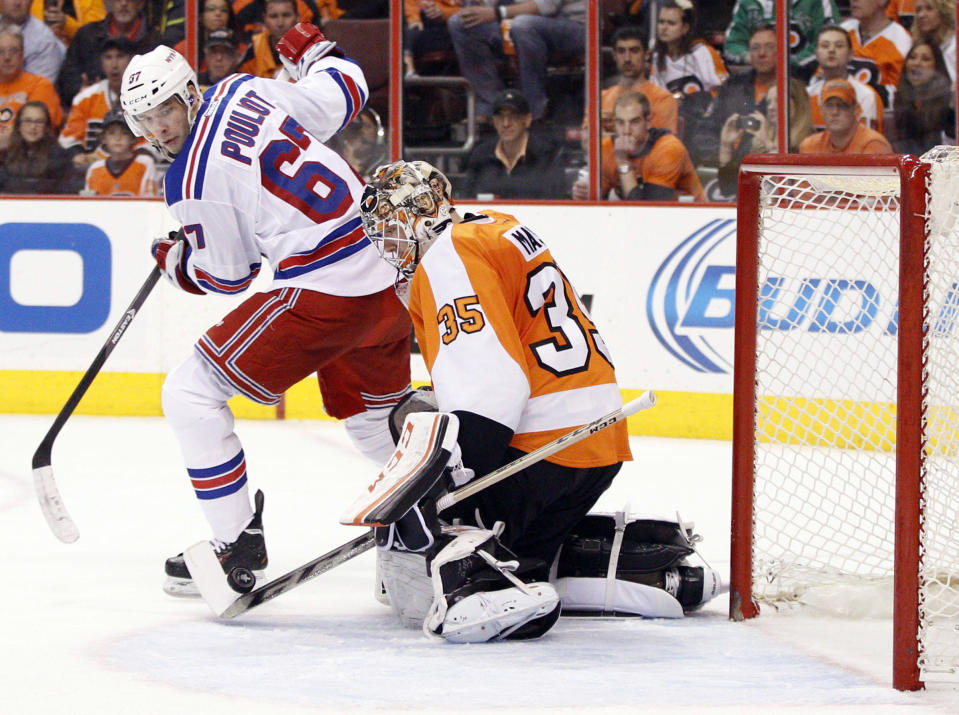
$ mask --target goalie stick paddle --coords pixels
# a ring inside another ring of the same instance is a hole
[[[33,455],[32,464],[35,490],[42,511],[52,532],[64,543],[74,543],[79,537],[79,531],[66,509],[56,485],[51,464],[53,444],[61,429],[80,401],[153,289],[161,274],[160,267],[155,265],[92,363],[64,405]]]
[[[226,619],[231,619],[328,571],[373,547],[374,543],[373,529],[264,585],[238,597],[229,606],[223,607],[224,588],[229,588],[230,575],[224,574],[221,569],[205,569],[200,573],[190,573],[201,594],[217,615]],[[620,408],[559,438],[441,498],[437,504],[438,508],[446,508],[577,442],[638,412],[656,405],[655,393],[647,391]],[[187,551],[213,549],[209,542],[200,542]],[[202,553],[195,558],[195,563],[211,563]]]

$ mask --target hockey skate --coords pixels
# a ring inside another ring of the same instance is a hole
[[[422,627],[427,636],[455,643],[477,643],[505,639],[525,639],[540,637],[554,625],[560,614],[559,598],[553,586],[545,581],[546,567],[541,562],[517,558],[497,541],[503,525],[498,521],[492,531],[470,527],[444,527],[444,541],[452,538],[431,560],[430,566],[434,597]]]
[[[262,522],[262,514],[264,498],[262,491],[258,490],[254,497],[255,511],[252,519],[234,542],[227,544],[217,541],[210,541],[225,573],[237,567],[249,569],[258,581],[264,577],[268,561]],[[167,559],[165,563],[166,579],[162,588],[167,594],[178,597],[199,597],[200,593],[191,576],[182,552],[175,556]]]
[[[539,636],[552,626],[559,614],[559,598],[553,586],[545,582],[532,582],[519,587],[508,587],[497,591],[479,592],[466,597],[448,608],[438,634],[447,641],[455,643],[474,643],[505,639],[521,639]]]

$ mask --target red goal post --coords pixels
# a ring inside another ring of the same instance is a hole
[[[837,605],[839,613],[889,600],[893,619],[893,685],[899,689],[918,689],[928,680],[959,680],[959,221],[959,149],[943,146],[919,158],[908,155],[864,156],[750,155],[743,161],[739,181],[736,287],[730,618],[740,620],[757,616],[762,603]]]

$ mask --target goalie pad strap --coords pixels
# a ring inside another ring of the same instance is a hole
[[[628,506],[624,511],[618,512],[614,515],[615,525],[615,531],[611,548],[606,577],[606,581],[604,599],[604,611],[611,611],[613,598],[616,592],[616,586],[617,566],[625,532],[626,522],[626,513],[628,513]]]

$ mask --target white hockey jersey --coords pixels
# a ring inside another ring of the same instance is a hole
[[[715,48],[700,41],[695,43],[689,52],[675,59],[666,54],[664,67],[661,71],[658,67],[659,55],[655,55],[650,64],[651,81],[674,94],[685,95],[700,91],[715,92],[728,76],[728,72],[720,55]]]
[[[358,208],[364,184],[343,158],[322,144],[356,117],[367,99],[367,86],[360,67],[350,60],[328,57],[313,64],[308,74],[295,84],[243,74],[233,74],[208,89],[189,138],[165,175],[164,196],[170,211],[183,228],[188,244],[180,262],[180,271],[204,292],[232,294],[245,290],[260,271],[263,257],[274,270],[273,288],[296,287],[342,296],[368,295],[392,286],[396,273],[380,256],[364,233]]]

